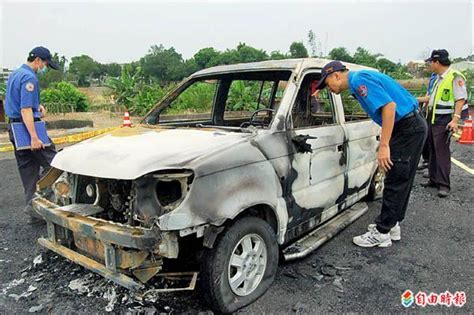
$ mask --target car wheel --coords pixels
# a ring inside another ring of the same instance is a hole
[[[377,169],[373,177],[369,187],[369,193],[368,191],[367,199],[372,201],[377,200],[382,198],[383,194],[384,186],[385,174],[377,168]]]
[[[279,251],[275,234],[269,224],[260,218],[252,217],[246,217],[237,221],[222,233],[214,245],[214,249],[206,249],[202,263],[200,280],[203,291],[203,295],[207,298],[210,305],[216,312],[225,313],[231,313],[253,302],[266,292],[274,280],[278,265]]]

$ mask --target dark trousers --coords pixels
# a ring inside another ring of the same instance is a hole
[[[446,125],[437,125],[429,124],[428,133],[428,140],[430,144],[429,174],[431,182],[441,188],[450,189],[451,154],[450,151],[450,140],[448,137],[448,132],[446,129]]]
[[[417,112],[414,116],[403,119],[395,123],[390,142],[390,148],[391,160],[393,164],[390,170],[386,173],[381,213],[375,220],[377,226],[377,230],[382,233],[388,233],[391,228],[404,219],[417,167],[426,138],[427,132],[427,124],[425,119]]]
[[[423,148],[422,153],[423,162],[428,163],[429,163],[430,151],[430,141],[427,139],[424,144]],[[426,111],[423,115],[425,117],[427,117]],[[429,118],[425,118],[429,124]]]
[[[28,149],[24,150],[15,150],[15,155],[19,172],[23,186],[25,195],[26,205],[28,208],[36,190],[36,184],[41,177],[50,167],[50,165],[56,153],[54,143],[52,145],[41,150],[36,151],[32,151]],[[9,130],[10,140],[14,146],[13,138],[11,130]]]
[[[422,153],[423,162],[428,163],[429,163],[430,155],[430,141],[427,139],[424,144],[423,148]]]

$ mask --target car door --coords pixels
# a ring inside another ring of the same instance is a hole
[[[292,186],[292,194],[296,206],[299,210],[298,217],[294,218],[290,228],[296,229],[294,237],[308,230],[331,217],[337,213],[337,202],[344,199],[344,186],[346,166],[346,150],[344,129],[339,121],[333,94],[325,90],[320,91],[318,95],[312,95],[314,91],[314,83],[321,75],[316,72],[307,72],[301,80],[298,93],[294,102],[291,114],[291,130],[293,142],[296,148],[292,163],[293,168],[297,170],[297,175]]]
[[[367,193],[372,177],[377,167],[376,154],[380,138],[380,127],[372,121],[368,115],[362,108],[358,101],[346,90],[335,98],[342,103],[343,107],[347,142],[347,189],[348,193],[345,206],[349,206],[356,202]]]

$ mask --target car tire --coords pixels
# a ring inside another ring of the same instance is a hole
[[[205,249],[202,261],[200,282],[202,293],[213,310],[218,313],[231,313],[255,301],[266,292],[273,282],[278,268],[279,250],[274,231],[268,223],[258,217],[246,217],[239,220],[220,234],[212,249]]]
[[[367,198],[367,200],[372,201],[378,200],[382,198],[383,197],[384,183],[385,176],[384,173],[377,168],[373,176],[370,184],[368,193]]]

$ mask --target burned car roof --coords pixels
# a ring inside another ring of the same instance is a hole
[[[246,71],[254,71],[277,70],[294,70],[298,67],[305,68],[322,68],[327,63],[332,60],[321,58],[301,58],[299,59],[292,59],[272,60],[248,63],[243,63],[217,66],[201,70],[191,75],[191,77],[198,77],[213,74]],[[343,62],[350,70],[375,69],[351,63]]]

